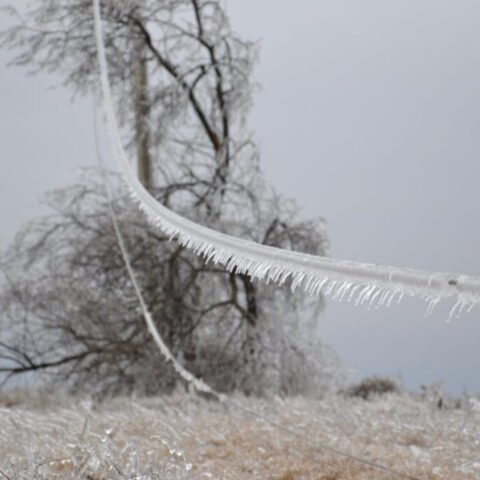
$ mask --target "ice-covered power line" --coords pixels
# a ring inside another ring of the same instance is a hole
[[[449,317],[456,316],[480,303],[480,278],[447,273],[436,273],[328,258],[271,247],[221,233],[191,221],[164,207],[142,185],[131,168],[121,140],[111,92],[101,24],[99,16],[95,22],[102,88],[110,138],[122,173],[131,195],[150,221],[171,238],[210,261],[224,265],[227,270],[248,275],[252,277],[281,285],[288,281],[292,289],[301,288],[314,295],[322,294],[329,295],[335,300],[353,302],[358,305],[376,306],[389,305],[395,301],[399,302],[405,295],[419,297],[427,301],[427,313],[431,312],[437,303],[446,298],[454,301]]]
[[[261,273],[255,270],[262,264],[257,264],[252,273],[248,266],[242,265],[234,255],[226,256],[224,261],[217,255],[227,255],[230,241],[234,248],[238,242],[252,247],[261,246],[219,233],[196,224],[175,214],[156,202],[132,174],[126,155],[121,143],[109,85],[100,15],[99,0],[93,0],[95,20],[95,29],[103,92],[112,141],[121,162],[121,167],[132,194],[153,221],[172,236],[179,236],[182,244],[189,246],[197,252],[225,264],[230,269],[236,269],[264,279],[270,268]],[[354,461],[397,478],[403,478],[411,480],[419,480],[418,478],[367,459],[353,455],[320,442],[313,442],[302,434],[270,420],[266,417],[242,406],[234,400],[216,391],[185,368],[173,355],[157,329],[145,301],[130,260],[114,211],[111,190],[102,164],[101,166],[109,203],[110,212],[115,232],[127,271],[140,305],[148,330],[166,361],[172,364],[177,374],[197,391],[208,394],[222,402],[226,402],[250,416],[266,423],[281,431],[302,441],[319,451],[326,451],[338,456]],[[285,272],[277,278],[267,275],[268,279],[279,280],[282,284],[290,274],[295,278],[292,288],[302,283],[302,277],[295,277],[295,270],[289,273],[286,267]],[[202,242],[212,237],[212,243],[201,249],[202,243],[196,243],[198,237]],[[98,145],[97,132],[95,127],[98,161],[102,163]],[[267,248],[266,252],[278,251],[287,255],[288,251]],[[243,255],[238,258],[245,260],[249,258]]]
[[[179,377],[185,381],[198,392],[208,395],[212,398],[230,405],[251,417],[267,424],[289,435],[302,441],[307,445],[319,451],[325,451],[341,457],[367,466],[373,469],[388,473],[397,478],[403,478],[409,480],[421,480],[404,472],[395,470],[371,460],[366,459],[338,449],[326,444],[311,440],[300,433],[271,420],[267,417],[245,407],[233,399],[213,389],[201,379],[195,376],[180,363],[171,352],[154,323],[151,313],[147,306],[130,259],[113,207],[113,197],[99,150],[96,123],[95,121],[95,135],[97,155],[101,168],[108,200],[110,214],[116,237],[127,272],[140,305],[147,328],[165,360],[172,365]]]
[[[146,326],[156,345],[160,351],[166,362],[172,365],[178,375],[196,390],[196,391],[211,395],[221,401],[225,396],[214,391],[202,380],[196,377],[181,364],[174,356],[156,327],[151,314],[147,306],[130,259],[113,207],[113,196],[109,181],[108,181],[100,152],[98,138],[96,116],[94,116],[95,130],[95,142],[97,157],[100,164],[101,171],[108,200],[108,204],[110,215],[121,254],[124,263],[142,312]]]
[[[123,260],[136,295],[148,330],[166,361],[173,366],[178,376],[198,392],[206,394],[220,402],[226,403],[254,419],[265,423],[288,435],[300,440],[317,451],[324,451],[346,459],[351,460],[379,471],[385,472],[396,478],[403,478],[409,480],[421,480],[402,471],[398,471],[376,462],[338,449],[324,443],[313,441],[300,433],[271,420],[265,416],[245,407],[233,399],[213,389],[201,379],[195,376],[180,363],[171,352],[154,323],[151,313],[147,306],[130,259],[113,207],[113,197],[99,150],[96,123],[95,121],[95,135],[97,155],[101,168],[108,200],[110,215]]]

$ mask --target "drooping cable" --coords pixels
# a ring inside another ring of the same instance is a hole
[[[121,255],[138,301],[148,330],[167,363],[171,364],[179,376],[198,392],[206,393],[220,402],[227,404],[253,418],[267,424],[284,433],[301,441],[306,445],[318,451],[327,452],[339,457],[359,463],[375,470],[381,471],[394,477],[410,480],[420,480],[420,479],[378,463],[343,451],[321,442],[311,440],[301,433],[271,420],[267,417],[245,407],[233,399],[213,389],[207,384],[187,370],[174,356],[163,339],[154,322],[151,314],[146,304],[143,294],[132,266],[123,235],[120,229],[113,205],[113,193],[105,169],[100,151],[96,116],[94,112],[95,145],[97,157],[100,167],[108,202],[109,211],[116,238],[120,249]]]
[[[179,363],[166,344],[155,325],[151,314],[147,306],[135,273],[132,267],[129,255],[127,251],[124,239],[118,224],[117,218],[114,211],[112,190],[106,174],[99,147],[97,123],[95,114],[94,113],[95,135],[95,144],[97,157],[100,167],[108,202],[108,207],[114,230],[124,264],[138,300],[146,326],[154,341],[167,363],[171,364],[179,376],[183,379],[197,391],[209,394],[214,396],[219,400],[223,400],[223,395],[213,391],[207,384],[200,379],[196,377]]]
[[[249,410],[225,395],[217,392],[200,379],[195,376],[181,365],[173,355],[161,336],[156,327],[145,301],[134,271],[132,267],[122,234],[117,221],[113,206],[113,197],[101,158],[95,116],[95,136],[97,155],[100,164],[108,199],[109,209],[115,233],[127,271],[140,305],[148,330],[166,361],[172,364],[177,374],[198,391],[209,394],[218,400],[229,404],[249,415],[268,424],[281,431],[301,440],[308,445],[322,451],[326,451],[338,456],[351,460],[377,470],[385,472],[397,478],[402,478],[412,480],[421,480],[403,472],[395,470],[380,464],[342,451],[322,443],[312,441],[296,431],[281,425],[256,412]],[[111,138],[118,149],[117,153],[125,162],[126,170],[130,171],[126,155],[121,144],[110,92],[101,25],[99,0],[93,0],[95,20],[95,26],[100,67],[102,74],[102,83],[104,98],[107,105],[107,118],[109,117],[110,132]],[[163,213],[170,212],[162,206]],[[189,221],[178,216],[180,220]],[[234,240],[236,238],[225,236]]]
[[[469,310],[480,303],[480,278],[447,273],[433,273],[416,270],[349,261],[311,255],[263,245],[221,233],[191,221],[164,207],[143,187],[130,166],[121,140],[111,93],[98,1],[95,8],[95,26],[101,82],[108,126],[113,149],[131,196],[147,216],[150,222],[157,226],[168,236],[210,261],[224,265],[227,270],[274,282],[282,286],[289,278],[292,290],[301,287],[310,293],[330,295],[336,300],[352,301],[356,304],[374,306],[389,305],[394,301],[400,301],[404,295],[420,297],[428,303],[427,314],[431,311],[440,300],[448,298],[455,300],[449,316],[459,315],[464,309]]]

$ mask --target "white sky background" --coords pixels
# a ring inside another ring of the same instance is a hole
[[[269,181],[284,195],[296,198],[306,216],[324,216],[328,222],[333,257],[431,270],[480,275],[480,222],[478,218],[480,165],[480,4],[477,0],[361,0],[295,0],[227,0],[233,28],[245,38],[261,40],[262,50],[255,77],[263,86],[252,111],[251,124],[262,147],[263,168]],[[70,102],[70,93],[60,88],[47,90],[60,79],[49,77],[26,77],[26,71],[6,69],[7,52],[0,51],[0,139],[1,143],[0,208],[0,246],[5,247],[20,224],[39,213],[38,198],[45,190],[64,186],[78,178],[77,167],[95,164],[91,99]],[[480,310],[447,324],[446,308],[438,308],[431,317],[424,318],[424,304],[410,299],[390,308],[370,311],[350,305],[329,303],[320,321],[320,334],[360,376],[373,373],[399,375],[410,388],[444,379],[449,390],[458,393],[465,389],[480,391]],[[0,29],[9,23],[0,15]]]

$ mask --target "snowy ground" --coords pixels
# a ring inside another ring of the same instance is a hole
[[[309,444],[253,417],[233,406],[228,406],[184,394],[152,399],[131,399],[119,398],[101,403],[86,399],[40,397],[28,398],[24,395],[0,396],[0,478],[9,479],[208,479],[251,479],[294,480],[386,479],[395,477],[313,447],[311,443],[320,442],[336,448],[383,464],[422,479],[480,479],[480,403],[473,399],[439,409],[436,401],[419,400],[406,395],[391,395],[369,401],[335,395],[320,401],[297,399],[254,400],[235,396],[234,402],[304,436]]]

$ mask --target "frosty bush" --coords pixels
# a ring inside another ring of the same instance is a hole
[[[372,376],[374,377],[369,377],[356,384],[351,386],[345,390],[345,394],[350,397],[358,397],[367,400],[383,395],[391,393],[401,393],[401,388],[396,381],[388,377]]]
[[[66,381],[71,388],[111,394],[132,391],[148,394],[172,390],[178,382],[174,371],[164,361],[145,328],[140,310],[122,260],[100,178],[90,171],[79,185],[50,193],[48,203],[55,213],[30,223],[17,236],[15,242],[2,259],[5,281],[0,295],[1,318],[0,354],[3,359],[2,370],[9,377],[33,371],[43,371],[52,379]],[[319,393],[336,382],[339,364],[334,354],[315,338],[315,319],[322,306],[321,300],[308,298],[303,294],[250,282],[202,260],[155,231],[125,196],[119,195],[114,206],[148,305],[158,328],[176,357],[190,370],[221,391],[242,390],[247,393]],[[290,232],[307,241],[315,237],[301,224],[291,224]],[[276,244],[286,241],[282,231],[271,228],[266,240]],[[284,223],[288,211],[284,202],[282,209]],[[163,189],[157,189],[156,195],[164,195]]]
[[[246,122],[254,88],[251,76],[257,47],[233,32],[221,2],[200,0],[157,2],[142,0],[123,2],[101,1],[101,9],[114,98],[121,119],[124,145],[137,160],[139,178],[157,200],[169,209],[210,228],[259,243],[324,256],[328,243],[323,220],[301,221],[295,204],[278,196],[263,180],[259,165],[259,152]],[[162,359],[147,332],[116,242],[102,179],[90,171],[78,185],[51,193],[47,201],[55,213],[30,224],[21,232],[2,260],[5,281],[0,294],[0,355],[4,360],[0,367],[7,377],[33,371],[48,372],[56,378],[66,379],[72,388],[86,387],[105,393],[136,390],[146,393],[173,390],[178,380]],[[322,297],[315,300],[252,282],[247,276],[234,274],[194,256],[150,226],[129,199],[119,190],[117,181],[115,210],[148,306],[160,332],[174,354],[187,368],[223,392],[239,389],[252,393],[276,392],[296,393],[318,388],[331,373],[332,356],[316,340],[314,319],[308,327],[307,318],[315,319],[322,306]],[[2,44],[16,54],[12,63],[64,74],[65,84],[76,92],[97,94],[98,78],[91,0],[31,3],[30,10],[21,17],[31,28],[22,21],[1,35]]]

